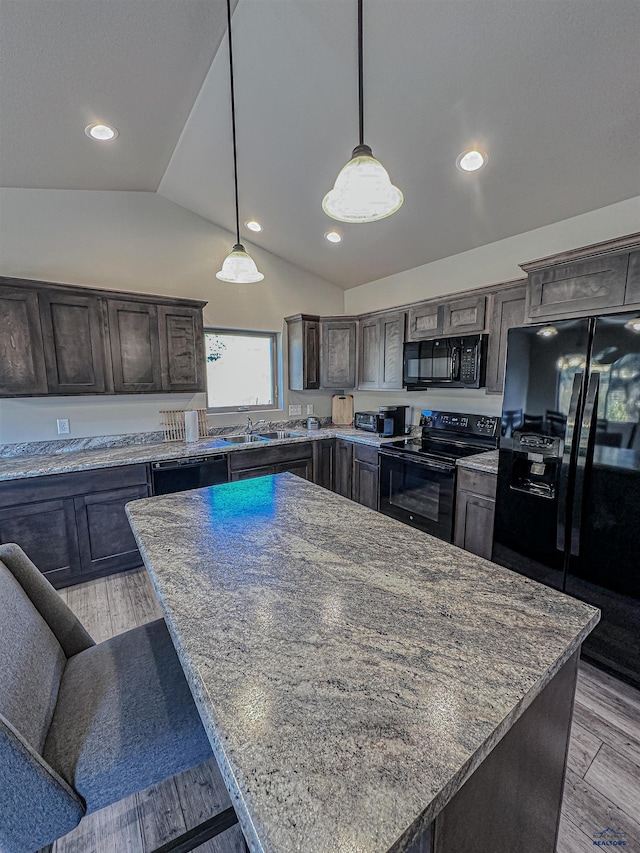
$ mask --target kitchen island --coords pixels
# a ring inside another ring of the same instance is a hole
[[[597,610],[288,474],[283,474],[129,503],[128,515],[249,847],[256,853],[425,853],[554,852],[579,647],[600,618]]]

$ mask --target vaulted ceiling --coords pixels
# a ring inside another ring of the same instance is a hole
[[[357,142],[356,0],[239,0],[233,17],[241,219],[257,218],[265,229],[251,241],[292,262],[346,288],[554,222],[640,194],[639,162],[640,6],[631,0],[364,0],[365,139],[406,196],[402,209],[389,219],[365,225],[336,224],[322,212],[321,201]],[[3,0],[0,12],[0,185],[7,187],[155,191],[230,231],[235,230],[225,0]],[[454,167],[457,155],[474,145],[488,152],[488,165],[477,174],[463,174]],[[112,143],[94,143],[84,135],[84,126],[100,119],[118,127],[121,136]],[[330,245],[323,237],[334,226],[345,236],[342,244]]]

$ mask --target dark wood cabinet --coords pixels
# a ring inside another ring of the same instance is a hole
[[[629,253],[617,254],[606,254],[537,269],[528,264],[522,266],[529,271],[527,316],[531,321],[586,315],[624,305]]]
[[[104,342],[101,303],[98,298],[77,294],[63,293],[53,290],[38,293],[38,297],[46,366],[48,392],[52,394],[101,393],[105,391]]]
[[[378,458],[378,447],[354,443],[353,452],[352,491],[351,497],[355,501],[374,510],[378,510],[378,487],[379,481]]]
[[[157,306],[152,304],[117,300],[109,300],[107,304],[114,387],[115,393],[131,393],[158,392],[162,390],[158,325]]]
[[[414,341],[437,337],[442,334],[444,320],[443,313],[444,307],[442,302],[429,301],[410,307],[408,313],[408,318],[407,341]]]
[[[625,295],[625,305],[640,303],[640,250],[630,253],[629,259]]]
[[[162,390],[172,392],[198,392],[206,389],[204,348],[201,343],[204,337],[202,310],[188,307],[158,305],[158,324]]]
[[[463,298],[447,301],[443,306],[443,335],[465,335],[485,331],[486,295],[471,295]]]
[[[150,492],[148,465],[142,464],[0,482],[0,543],[17,542],[55,587],[59,588],[143,564],[123,508],[128,501],[148,496]]]
[[[487,356],[486,391],[490,393],[503,393],[504,379],[506,363],[507,339],[509,329],[523,325],[525,320],[526,292],[526,281],[522,280],[511,286],[505,285],[493,295],[491,319]]]
[[[320,388],[320,323],[319,318],[305,315],[298,315],[287,318],[289,385],[290,390],[316,390]]]
[[[333,491],[351,500],[352,494],[353,443],[337,437],[335,447],[335,461],[333,487]]]
[[[303,442],[284,445],[270,446],[266,442],[254,448],[230,453],[229,460],[230,480],[235,481],[273,474],[291,472],[308,480],[313,481],[313,452],[311,442]]]
[[[321,387],[328,389],[338,389],[342,390],[356,388],[356,348],[357,326],[356,320],[349,320],[321,319]]]
[[[7,280],[0,278],[0,396],[31,395],[47,393],[47,382],[37,293],[23,289],[3,286]]]
[[[80,553],[80,571],[84,574],[107,574],[136,567],[141,564],[140,555],[125,512],[125,503],[149,496],[148,486],[144,484],[131,486],[93,493],[74,498],[74,505]]]
[[[0,279],[0,396],[24,396],[203,391],[205,387],[205,360],[202,310],[206,302],[158,297],[142,298],[136,295],[6,277]]]
[[[403,366],[403,350],[406,316],[404,310],[381,315],[360,318],[358,331],[359,335],[359,379],[358,386],[359,390],[402,390]]]
[[[491,559],[492,553],[495,510],[495,499],[497,483],[497,475],[483,472],[459,468],[457,479],[455,522],[454,544],[464,549],[487,559]]]
[[[313,482],[329,490],[333,490],[335,463],[335,454],[336,440],[333,438],[327,439],[317,440],[312,443],[313,457]]]

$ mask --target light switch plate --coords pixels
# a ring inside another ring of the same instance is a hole
[[[289,405],[288,410],[290,416],[302,416],[302,405]]]
[[[313,415],[313,411],[314,409],[313,404],[307,404],[306,407],[306,414],[309,415]]]
[[[59,435],[65,434],[69,434],[70,432],[69,419],[65,418],[57,419],[57,431]]]

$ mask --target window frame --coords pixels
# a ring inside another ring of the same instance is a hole
[[[205,375],[207,414],[219,414],[278,410],[282,408],[280,397],[281,382],[280,333],[272,331],[228,328],[205,326],[203,331],[205,351]],[[271,385],[273,404],[261,404],[249,406],[229,406],[213,407],[209,406],[209,396],[207,362],[206,352],[207,348],[207,334],[234,335],[246,337],[257,337],[270,340],[272,372]]]

